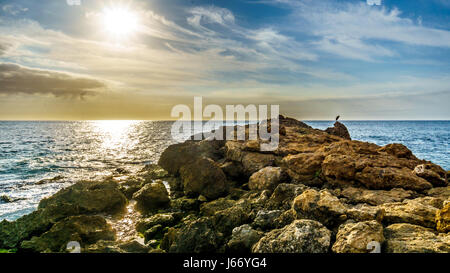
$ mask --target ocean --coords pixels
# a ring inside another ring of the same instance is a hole
[[[170,135],[172,122],[166,121],[84,121],[62,122],[30,121],[0,121],[0,196],[8,196],[12,202],[0,201],[0,221],[4,219],[14,220],[35,210],[40,200],[77,181],[103,178],[117,173],[117,169],[133,172],[140,170],[145,164],[156,163],[163,150],[175,142]],[[450,121],[342,121],[348,128],[352,139],[371,142],[381,145],[392,143],[402,143],[411,149],[418,158],[429,160],[441,166],[446,170],[450,170]],[[306,121],[314,128],[324,129],[333,125],[333,121]],[[185,138],[198,131],[180,136]]]

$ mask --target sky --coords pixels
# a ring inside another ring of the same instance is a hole
[[[330,120],[339,114],[343,120],[431,119],[450,120],[450,0],[208,0],[39,0],[0,0],[0,120],[78,120],[117,119],[164,120],[171,119],[171,109],[178,104],[193,105],[194,96],[203,96],[203,104],[244,104],[278,104],[282,114],[305,120]]]

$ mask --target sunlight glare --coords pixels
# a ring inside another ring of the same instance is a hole
[[[110,33],[113,37],[118,38],[122,38],[130,35],[136,32],[138,28],[138,18],[137,14],[136,14],[124,7],[115,7],[113,8],[105,8],[102,15],[103,22],[104,26],[108,33]]]

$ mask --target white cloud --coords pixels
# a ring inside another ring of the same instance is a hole
[[[12,4],[7,4],[2,7],[3,12],[8,13],[15,16],[21,13],[28,11],[28,8],[24,8],[18,5]]]

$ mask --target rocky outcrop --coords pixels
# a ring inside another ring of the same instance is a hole
[[[435,222],[436,220],[436,227],[439,232],[446,233],[450,231],[450,202],[447,202],[444,207],[440,210],[439,209],[436,213]]]
[[[328,128],[324,131],[330,134],[338,136],[344,139],[346,139],[351,140],[350,133],[349,133],[347,128],[341,123],[337,121],[334,123],[334,127],[332,127]]]
[[[252,252],[257,253],[324,253],[328,251],[330,243],[331,232],[318,222],[311,220],[297,220],[282,229],[275,229],[268,233],[257,242],[252,248]]]

